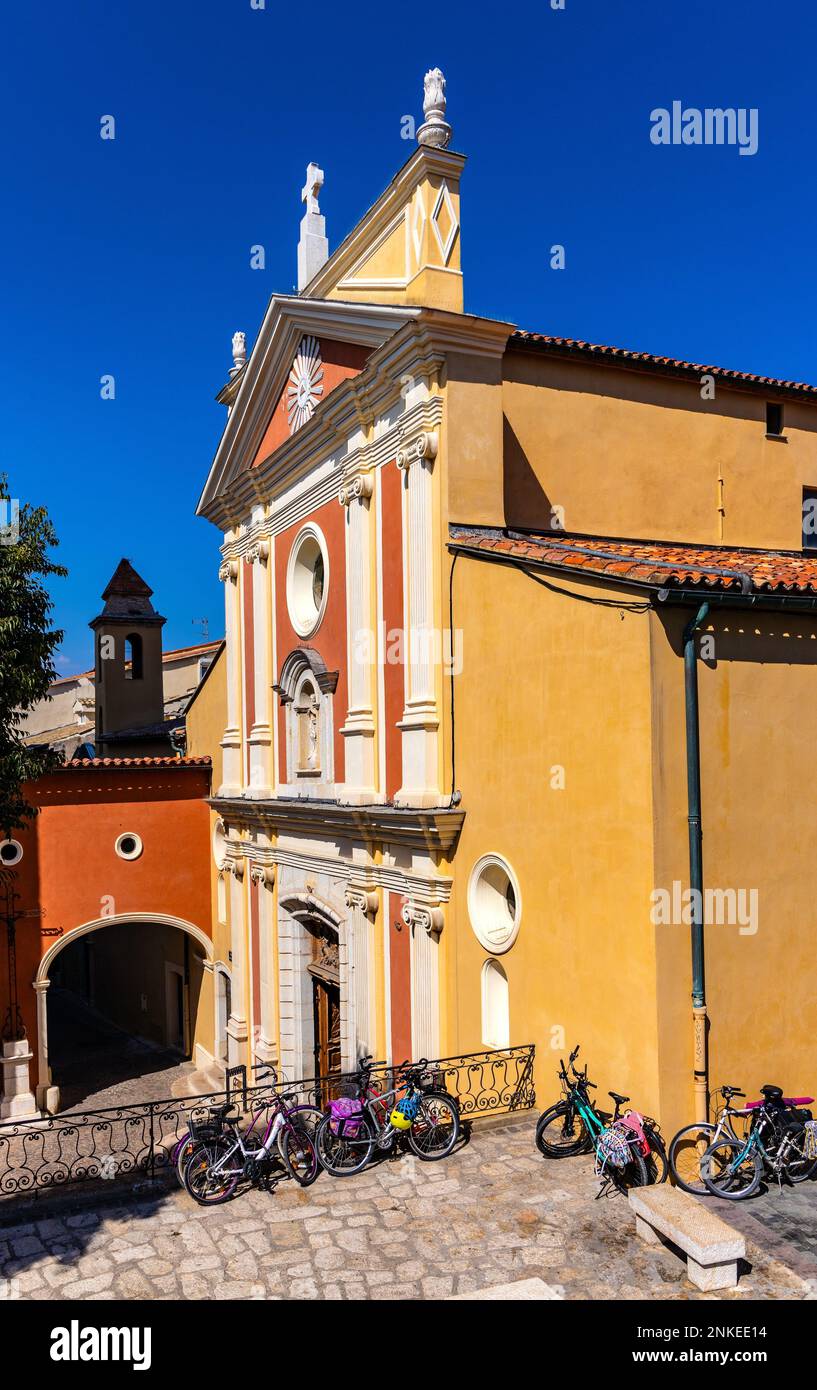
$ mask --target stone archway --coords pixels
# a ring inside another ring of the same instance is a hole
[[[39,1108],[48,1113],[54,1113],[59,1103],[58,1093],[53,1085],[49,1055],[47,995],[51,980],[51,970],[61,952],[89,934],[111,926],[136,925],[172,927],[186,933],[203,951],[205,967],[212,968],[214,960],[213,943],[202,929],[184,919],[162,913],[139,912],[113,915],[90,921],[70,930],[56,940],[41,959],[33,985],[37,998],[38,1083],[36,1089],[36,1101]]]

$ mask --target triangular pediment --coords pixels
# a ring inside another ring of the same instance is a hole
[[[232,402],[228,418],[196,512],[211,517],[217,500],[235,478],[271,455],[316,414],[337,386],[363,369],[368,354],[402,327],[418,311],[399,307],[343,303],[289,296],[273,296]]]

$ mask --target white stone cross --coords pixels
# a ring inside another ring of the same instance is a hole
[[[306,211],[310,214],[319,214],[318,193],[324,183],[324,171],[311,161],[306,170],[306,182],[301,194],[302,201],[306,203]]]

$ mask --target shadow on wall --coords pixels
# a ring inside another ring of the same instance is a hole
[[[554,505],[542,486],[507,416],[503,416],[503,506],[505,525],[510,528],[517,527],[551,530],[554,514]]]
[[[760,665],[817,666],[817,614],[796,614],[733,611],[714,609],[707,617],[700,630],[698,638],[698,657],[701,665],[715,672],[720,663],[728,662]],[[678,657],[683,658],[683,630],[694,610],[690,607],[657,609],[670,648]],[[700,601],[706,601],[706,592],[701,592]]]

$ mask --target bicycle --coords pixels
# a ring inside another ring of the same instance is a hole
[[[184,1188],[199,1205],[216,1205],[231,1199],[243,1178],[267,1188],[275,1149],[288,1175],[304,1188],[312,1184],[318,1176],[319,1168],[316,1146],[306,1129],[295,1123],[291,1116],[297,1112],[295,1093],[281,1095],[277,1091],[257,1106],[248,1130],[243,1134],[238,1127],[238,1115],[229,1115],[232,1104],[228,1101],[214,1110],[216,1128],[221,1125],[221,1132],[213,1133],[213,1118],[204,1126],[200,1144],[195,1122],[191,1131],[196,1144],[184,1170]],[[252,1135],[258,1120],[265,1111],[270,1112],[263,1139]]]
[[[600,1136],[609,1128],[619,1130],[624,1134],[632,1158],[622,1167],[608,1166],[608,1157],[602,1153],[603,1171],[620,1190],[665,1181],[668,1170],[666,1151],[656,1121],[633,1110],[621,1114],[621,1108],[630,1098],[610,1090],[615,1107],[609,1126],[596,1109],[588,1094],[588,1088],[596,1089],[595,1084],[589,1081],[586,1067],[580,1070],[574,1065],[580,1049],[578,1044],[569,1057],[567,1066],[561,1058],[558,1074],[564,1098],[543,1112],[537,1123],[535,1140],[537,1148],[545,1157],[560,1158],[595,1152],[598,1160]],[[572,1081],[568,1073],[568,1065],[572,1073]]]
[[[195,1122],[196,1138],[193,1133],[195,1111],[190,1118],[190,1128],[181,1136],[173,1150],[171,1158],[180,1185],[184,1187],[184,1172],[194,1151],[202,1146],[206,1139],[211,1139],[221,1132],[220,1120],[234,1104],[228,1100],[218,1106],[208,1107],[208,1120]],[[314,1141],[316,1130],[324,1115],[324,1111],[308,1102],[301,1102],[290,1107],[290,1115],[300,1127],[305,1128]],[[278,1084],[278,1074],[274,1068],[255,1067],[258,1082],[270,1079],[273,1086]]]
[[[737,1087],[726,1085],[718,1089],[725,1104],[716,1112],[715,1121],[697,1122],[681,1128],[672,1139],[669,1150],[670,1171],[675,1182],[681,1189],[694,1195],[706,1195],[709,1190],[701,1174],[701,1162],[707,1149],[718,1143],[725,1141],[740,1145],[746,1142],[746,1125],[740,1134],[732,1122],[735,1117],[752,1122],[765,1101],[748,1102],[744,1107],[735,1107],[730,1102],[737,1097],[745,1098],[745,1092]],[[779,1087],[762,1087],[762,1094],[778,1095],[783,1106],[790,1107],[811,1103],[811,1097],[784,1098]]]
[[[454,1098],[434,1085],[427,1072],[427,1058],[415,1064],[405,1062],[395,1069],[396,1085],[382,1092],[371,1086],[372,1059],[367,1058],[357,1070],[358,1094],[353,1100],[332,1102],[317,1132],[316,1143],[319,1159],[326,1171],[335,1176],[349,1176],[362,1170],[370,1160],[376,1148],[383,1152],[390,1152],[402,1136],[416,1156],[423,1161],[436,1161],[450,1154],[460,1135],[459,1107]]]
[[[764,1176],[775,1177],[781,1189],[784,1176],[792,1185],[802,1182],[817,1173],[817,1158],[813,1150],[813,1122],[809,1116],[810,1130],[803,1119],[791,1110],[779,1087],[765,1086],[760,1088],[765,1100],[751,1103],[745,1108],[754,1112],[748,1136],[743,1141],[733,1138],[720,1139],[709,1146],[700,1161],[700,1174],[708,1193],[731,1201],[744,1200],[756,1193]],[[812,1098],[800,1098],[802,1103]]]

